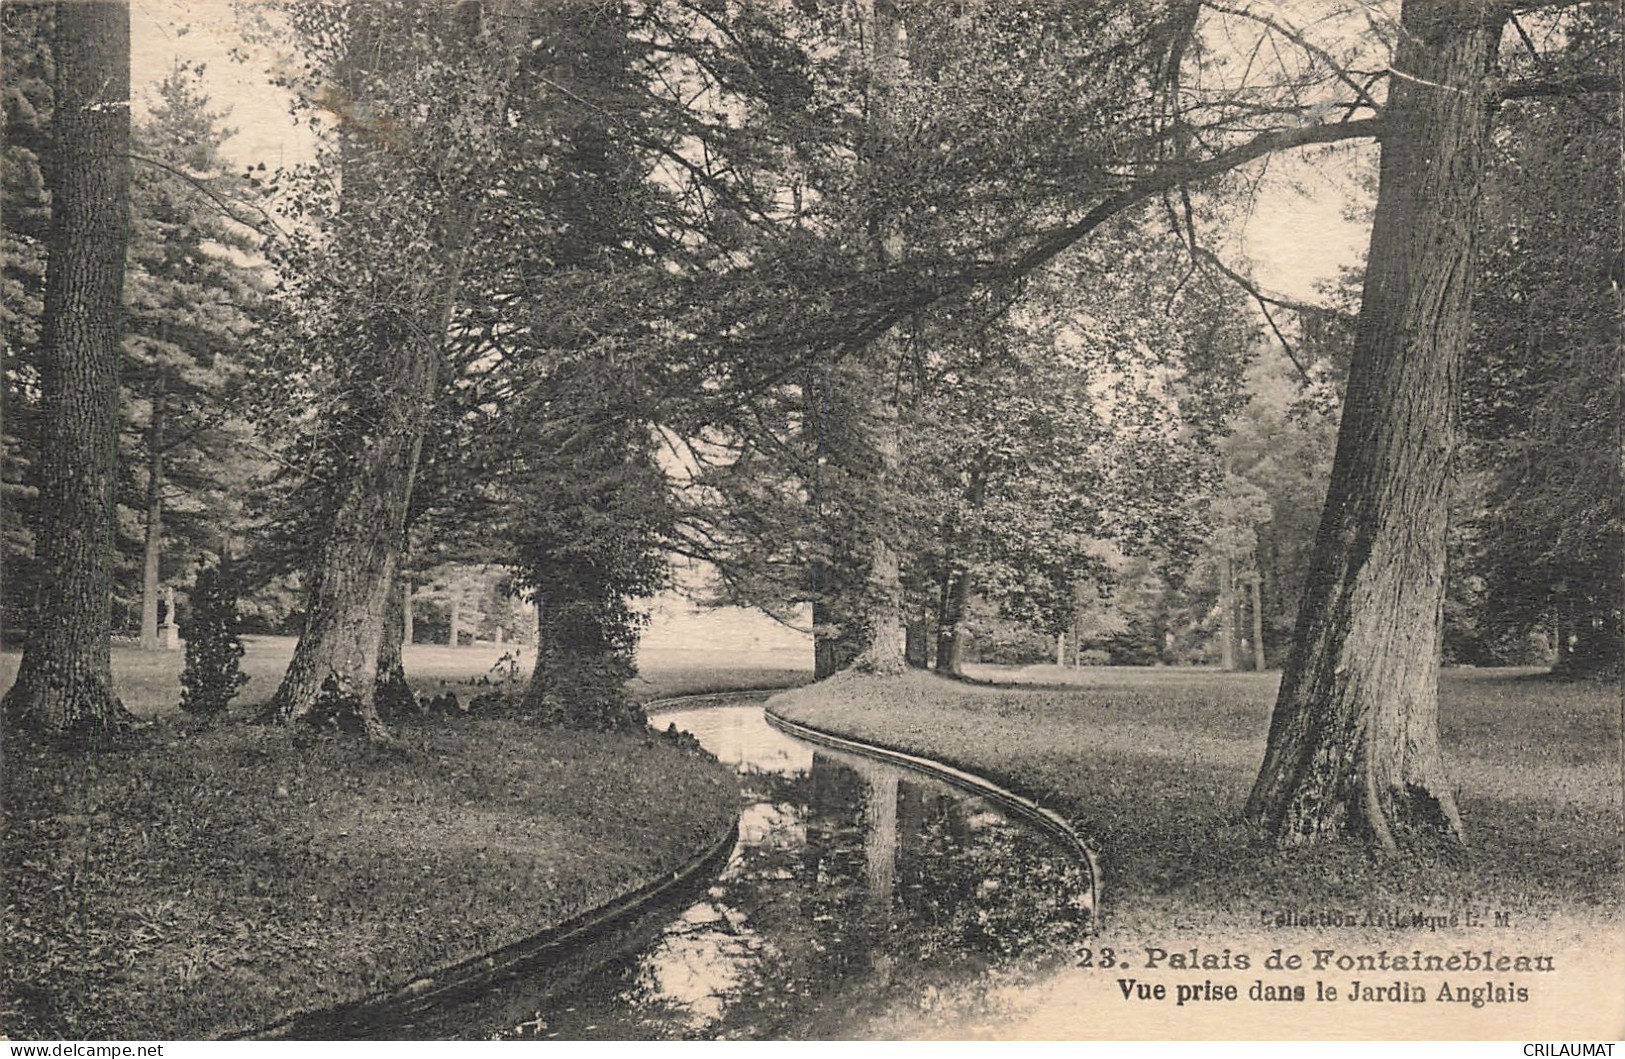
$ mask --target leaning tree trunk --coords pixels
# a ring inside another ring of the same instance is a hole
[[[370,442],[357,461],[359,468],[349,475],[309,580],[306,598],[306,621],[292,661],[272,702],[277,715],[289,721],[309,719],[317,708],[337,714],[341,724],[376,733],[378,724],[374,697],[387,600],[395,578],[399,544],[420,438],[401,420],[412,418],[410,405],[431,397],[433,366],[419,349],[404,364],[414,383],[398,388],[394,401],[397,421],[393,428]]]
[[[355,443],[360,449],[337,485],[339,498],[310,576],[306,599],[306,621],[291,664],[272,702],[275,713],[286,721],[309,719],[317,706],[344,714],[339,723],[376,734],[380,730],[375,701],[379,653],[389,597],[394,588],[426,423],[436,398],[443,339],[454,306],[464,256],[478,208],[471,198],[447,204],[436,243],[440,266],[426,262],[408,297],[422,316],[381,328],[375,339],[379,377],[364,383],[377,388],[373,420],[379,427]]]
[[[1255,833],[1286,845],[1360,836],[1387,847],[1433,835],[1460,842],[1463,830],[1440,755],[1437,716],[1450,462],[1455,441],[1460,366],[1469,326],[1472,256],[1489,119],[1485,85],[1504,17],[1467,0],[1405,0],[1383,139],[1379,191],[1362,304],[1333,472],[1294,640],[1272,720],[1265,760],[1245,810]]]
[[[425,430],[436,400],[444,339],[457,299],[467,252],[480,211],[479,172],[470,168],[432,173],[439,196],[415,208],[430,215],[430,223],[399,212],[415,206],[401,192],[400,171],[422,163],[410,157],[410,144],[360,123],[358,128],[341,127],[344,188],[338,222],[361,253],[373,252],[374,233],[411,230],[424,246],[384,248],[405,255],[404,273],[380,276],[367,340],[371,345],[350,381],[363,427],[351,439],[334,486],[337,501],[308,580],[305,625],[289,668],[272,701],[272,710],[285,721],[333,718],[343,728],[382,734],[375,701],[379,656],[389,598],[395,583]],[[393,30],[358,6],[346,76],[352,97],[363,102],[376,75],[400,71],[374,69]],[[482,29],[479,3],[447,7],[448,29],[464,47],[478,48]],[[495,121],[506,109],[498,98],[484,115]]]
[[[53,55],[56,64],[52,204],[42,336],[41,385],[45,413],[37,558],[45,585],[15,683],[4,699],[5,712],[25,725],[57,736],[84,735],[122,727],[130,719],[111,687],[110,645],[118,386],[117,369],[122,330],[121,309],[129,221],[130,143],[130,47],[128,3],[112,0],[81,0],[57,5]]]

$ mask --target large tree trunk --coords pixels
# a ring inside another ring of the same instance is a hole
[[[26,725],[57,736],[86,735],[123,726],[130,719],[111,687],[110,651],[115,468],[122,293],[129,226],[130,46],[128,4],[114,0],[79,0],[57,5],[53,57],[56,65],[52,205],[42,337],[41,386],[44,408],[41,480],[41,523],[36,548],[45,587],[16,680],[3,702],[7,715]]]
[[[395,430],[372,441],[360,458],[361,470],[350,476],[309,580],[306,598],[306,621],[292,661],[272,702],[277,714],[287,720],[305,720],[322,700],[324,711],[339,711],[363,729],[376,732],[378,724],[374,700],[379,648],[383,633],[386,605],[395,576],[399,545],[418,447],[416,438],[398,423]],[[427,401],[433,389],[423,377],[434,373],[421,355],[408,358],[419,380],[418,399]],[[399,395],[396,412],[405,414],[409,396]]]
[[[821,549],[809,564],[813,625],[814,677],[819,681],[851,667],[867,646],[868,611],[865,588],[868,566],[861,556],[863,529],[851,515],[856,500],[851,494],[854,452],[862,447],[864,418],[859,396],[866,388],[861,365],[847,364],[820,372],[806,383],[806,440],[813,457],[809,478],[814,531]]]
[[[427,262],[415,290],[422,315],[419,322],[387,327],[375,340],[386,375],[371,384],[379,386],[376,421],[382,428],[356,443],[360,450],[339,483],[340,497],[308,583],[305,626],[286,675],[273,700],[274,710],[285,720],[305,719],[320,700],[340,704],[360,728],[375,733],[379,730],[374,698],[387,604],[395,582],[427,419],[436,399],[443,337],[454,306],[463,253],[478,211],[472,201],[448,204],[437,245],[443,252],[439,268]]]
[[[1463,831],[1439,751],[1437,711],[1450,462],[1455,439],[1460,367],[1469,325],[1472,256],[1489,118],[1485,85],[1504,17],[1467,0],[1405,0],[1387,110],[1379,189],[1362,305],[1333,472],[1293,644],[1273,716],[1266,757],[1245,809],[1249,823],[1259,835],[1290,845],[1359,836],[1386,847],[1431,836],[1461,841]]]
[[[866,642],[851,668],[883,676],[901,674],[906,668],[905,595],[902,583],[900,559],[896,546],[897,520],[889,511],[882,511],[870,526],[868,580],[865,594]],[[867,21],[871,38],[869,118],[872,142],[882,142],[896,118],[889,93],[900,77],[906,54],[906,34],[893,0],[870,0]],[[892,388],[885,387],[870,397],[877,463],[874,476],[877,496],[884,498],[891,483],[897,480],[900,455],[900,395]],[[901,256],[903,240],[893,219],[872,210],[870,222],[875,261],[881,267],[891,266]],[[896,339],[887,335],[875,344],[876,361],[884,368],[896,355]],[[870,156],[865,165],[873,166],[875,159]]]
[[[871,535],[868,582],[865,600],[868,613],[866,625],[867,640],[862,651],[852,663],[853,670],[880,675],[898,675],[906,670],[905,604],[899,555],[893,544],[896,520],[889,515],[882,515],[878,523],[869,527]],[[882,495],[889,480],[895,480],[898,455],[896,405],[887,400],[880,424],[883,435],[879,452],[881,464],[877,479]]]
[[[152,398],[152,412],[147,435],[148,457],[147,505],[143,563],[143,583],[140,640],[142,650],[160,650],[158,627],[158,608],[163,529],[163,507],[162,502],[164,433],[167,398],[164,375],[160,371],[155,394]],[[173,624],[175,618],[171,615],[168,620]]]
[[[553,601],[539,597],[535,601],[538,633],[535,662],[521,707],[546,723],[592,730],[636,729],[647,722],[643,709],[626,695],[625,684],[636,672],[631,658],[611,644],[591,602]]]

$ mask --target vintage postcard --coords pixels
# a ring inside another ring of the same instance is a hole
[[[1621,5],[1527,0],[9,0],[0,11],[4,114],[3,612],[5,913],[0,1032],[18,1054],[160,1054],[167,1041],[1519,1040],[1527,1057],[1608,1055],[1624,1034],[1625,586]]]

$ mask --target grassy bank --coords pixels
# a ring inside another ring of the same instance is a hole
[[[428,721],[401,730],[394,745],[375,747],[239,724],[205,731],[179,723],[155,725],[85,761],[51,751],[8,745],[5,784],[6,936],[4,940],[5,1035],[24,1038],[197,1038],[240,1030],[405,982],[421,972],[496,948],[585,911],[682,862],[731,827],[737,798],[733,781],[717,763],[652,737],[539,732],[505,720]]]
[[[1446,673],[1442,689],[1442,737],[1472,844],[1466,849],[1391,858],[1352,848],[1282,851],[1249,846],[1240,811],[1261,759],[1275,683],[1271,676],[1112,670],[1070,673],[1045,667],[1027,679],[1071,683],[997,687],[948,682],[921,673],[886,682],[849,678],[805,688],[774,699],[773,708],[787,717],[840,733],[933,757],[981,773],[1058,809],[1100,848],[1112,929],[1130,934],[1179,927],[1218,934],[1255,928],[1271,909],[1505,909],[1521,924],[1558,918],[1616,919],[1619,899],[1620,848],[1619,691],[1614,686],[1559,683],[1527,674],[1487,671]]]
[[[133,712],[154,722],[87,757],[13,741],[4,748],[4,934],[0,938],[0,1035],[16,1038],[200,1038],[238,1031],[377,991],[545,929],[678,866],[733,825],[738,791],[728,770],[655,736],[538,731],[504,718],[420,718],[398,729],[391,745],[364,746],[336,737],[237,723],[201,727],[177,711],[179,653],[114,652],[119,692]],[[470,695],[489,689],[496,650],[417,648],[406,659],[419,692]],[[632,689],[641,698],[795,682],[796,673],[754,669],[677,669],[643,675]],[[244,668],[255,678],[236,713],[243,716],[273,691],[292,641],[251,641]]]

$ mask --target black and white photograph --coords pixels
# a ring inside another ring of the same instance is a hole
[[[1625,3],[1591,0],[5,0],[0,5],[0,773],[0,1036],[13,1056],[187,1056],[183,1042],[689,1041],[1515,1041],[1496,1055],[1606,1056],[1625,1035],[1625,96]]]

